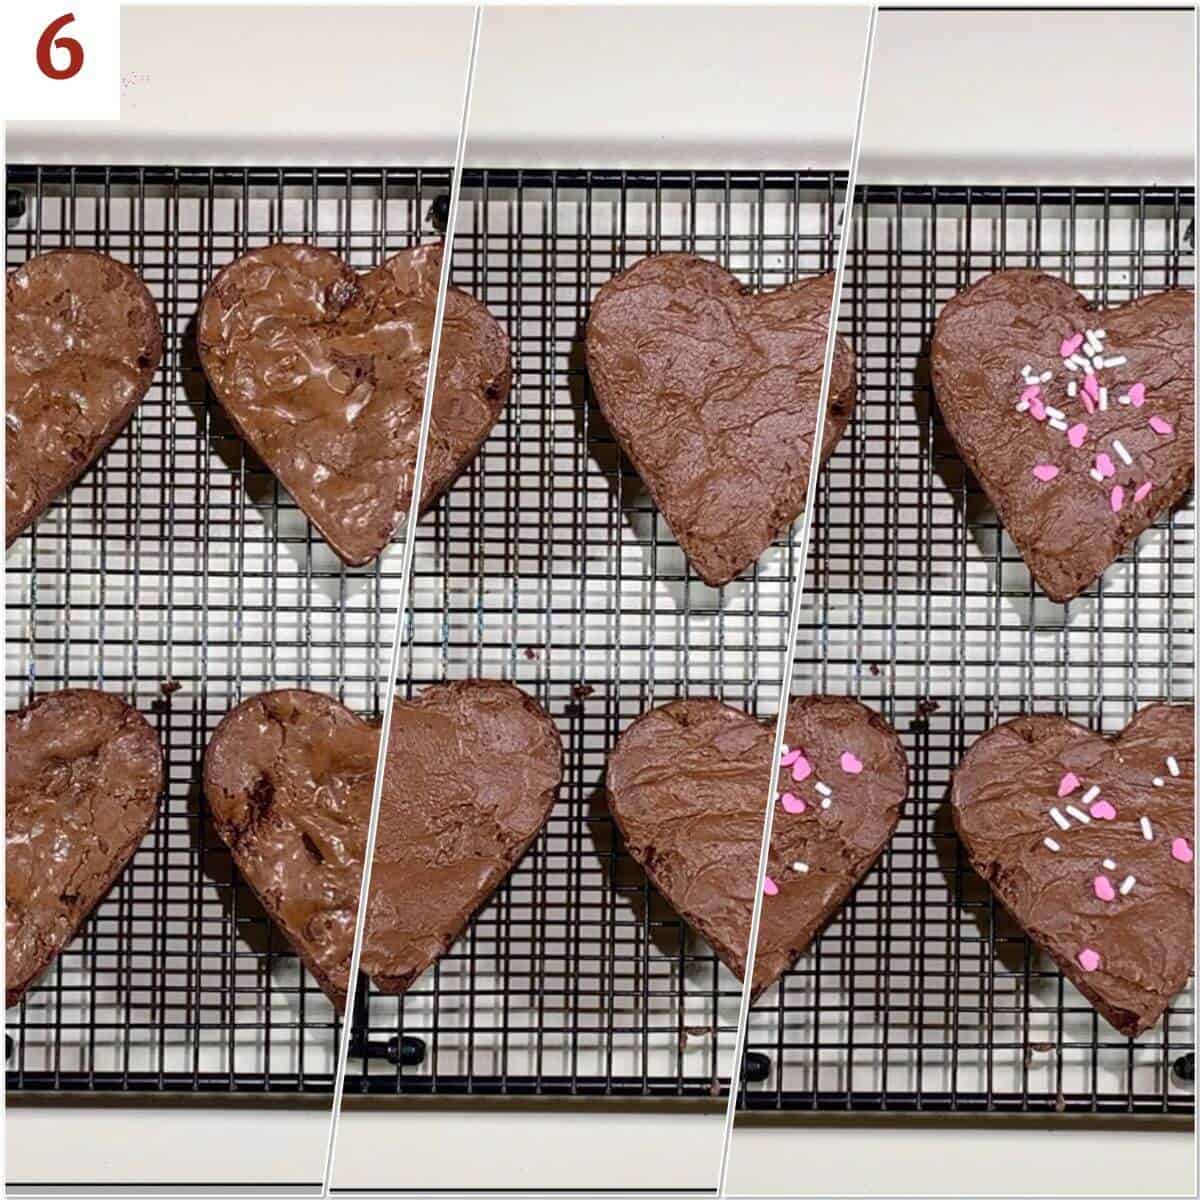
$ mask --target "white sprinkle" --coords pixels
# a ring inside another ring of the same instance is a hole
[[[827,797],[832,796],[832,790],[824,782],[818,782],[814,785],[816,791],[821,795]]]
[[[1131,405],[1131,399],[1128,394],[1123,394],[1117,398],[1117,402],[1122,405]]]
[[[1097,354],[1091,360],[1092,365],[1095,370],[1099,370],[1103,368],[1103,358]]]
[[[1089,804],[1100,794],[1100,789],[1098,785],[1094,785],[1081,797],[1081,802],[1085,804]]]
[[[1102,386],[1099,388],[1098,405],[1100,411],[1107,411],[1108,405],[1108,391],[1107,387]]]
[[[1104,483],[1104,476],[1096,469],[1094,468],[1089,471],[1090,476],[1096,481],[1100,483]]]
[[[1134,887],[1136,880],[1134,876],[1128,874],[1122,882],[1119,889],[1121,895],[1127,895]]]
[[[1086,336],[1087,343],[1093,355],[1098,355],[1102,353],[1103,347],[1101,343],[1101,335],[1095,331],[1087,331]]]
[[[829,809],[831,806],[831,801],[827,796],[821,800],[820,808],[825,809]]]
[[[1068,371],[1074,372],[1078,369],[1074,361],[1074,356],[1071,358],[1063,360],[1063,365]]]
[[[1049,849],[1054,852],[1058,852],[1061,848],[1058,842],[1051,837],[1048,836],[1043,839],[1043,844]]]
[[[1117,439],[1113,439],[1113,448],[1121,459],[1128,465],[1132,464],[1133,460],[1131,456],[1124,446],[1122,442]]]
[[[1116,870],[1116,862],[1110,858],[1106,858],[1102,862],[1103,867],[1108,870]]]
[[[1110,368],[1125,365],[1128,357],[1121,355],[1104,358],[1103,366]]]
[[[1097,339],[1102,341],[1107,338],[1107,332],[1102,329],[1098,329],[1093,331]]]
[[[1050,371],[1044,371],[1038,378],[1039,383],[1048,383],[1053,377],[1053,373]]]
[[[1073,364],[1077,367],[1082,369],[1089,366],[1089,360],[1084,356],[1078,353],[1074,353],[1066,361]]]
[[[1095,372],[1090,362],[1084,364],[1084,374],[1087,376],[1091,376],[1095,374]]]
[[[781,748],[781,755],[787,755],[790,751],[788,746],[785,743]]]
[[[1026,412],[1030,407],[1029,401],[1022,399],[1016,404],[1016,411],[1020,413]]]
[[[1180,769],[1177,761],[1174,756],[1169,756],[1166,760],[1168,769],[1171,775],[1177,777],[1180,775]]]
[[[1022,376],[1027,376],[1033,373],[1033,369],[1032,365],[1028,363],[1022,366],[1021,371]]]
[[[1062,814],[1057,807],[1050,808],[1050,816],[1061,829],[1066,830],[1070,830],[1070,823]]]
[[[1068,429],[1068,425],[1064,418],[1053,418],[1048,421],[1048,425],[1052,428],[1059,431],[1066,432]]]
[[[1068,381],[1066,390],[1068,397],[1073,398],[1077,397],[1077,383],[1073,380]]]
[[[1165,786],[1165,780],[1161,777],[1155,776],[1152,782],[1155,787],[1161,787]]]
[[[808,873],[809,869],[808,864],[800,861],[797,861],[792,864],[795,872],[803,874]]]
[[[1091,819],[1087,814],[1077,807],[1073,805],[1066,805],[1066,812],[1083,824],[1089,824]]]
[[[1140,825],[1143,836],[1145,840],[1153,840],[1153,833],[1150,821],[1147,816],[1140,817]]]
[[[1062,420],[1065,416],[1063,411],[1055,407],[1046,404],[1044,410],[1049,418]]]

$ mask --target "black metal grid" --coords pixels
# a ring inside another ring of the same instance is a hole
[[[1055,711],[1102,731],[1118,730],[1138,706],[1155,699],[1191,700],[1194,668],[1194,534],[1190,499],[1166,517],[1079,599],[1058,607],[1042,596],[958,457],[932,399],[927,354],[935,316],[950,297],[983,274],[1006,267],[1037,266],[1070,280],[1092,299],[1107,304],[1193,282],[1192,191],[1166,189],[868,188],[858,195],[840,321],[860,357],[860,403],[847,435],[822,476],[797,653],[795,690],[856,694],[887,716],[903,737],[911,769],[908,808],[888,852],[814,947],[752,1011],[747,1047],[770,1060],[770,1078],[742,1091],[749,1109],[1146,1114],[1190,1114],[1193,1087],[1172,1068],[1194,1045],[1191,990],[1179,995],[1161,1024],[1135,1041],[1117,1035],[1031,946],[967,863],[947,810],[950,773],[972,741],[995,722],[1026,711]]]
[[[165,324],[165,360],[134,420],[100,461],[7,555],[7,703],[11,709],[41,692],[64,686],[96,686],[126,695],[153,721],[165,747],[168,785],[155,826],[80,935],[9,1015],[8,1089],[18,1091],[327,1091],[332,1087],[336,1025],[332,1008],[236,873],[205,818],[198,784],[203,749],[218,719],[244,697],[275,686],[305,686],[331,693],[365,715],[380,713],[399,579],[398,546],[369,568],[348,571],[334,558],[271,475],[233,432],[205,387],[195,354],[194,322],[204,288],[220,266],[253,247],[281,239],[316,241],[364,268],[434,232],[425,217],[433,199],[448,190],[448,170],[76,168],[10,166],[7,267],[53,247],[80,246],[106,251],[137,269],[152,291]]]
[[[843,182],[835,175],[467,171],[452,262],[454,281],[485,302],[514,338],[514,388],[506,412],[472,468],[420,527],[400,686],[410,693],[441,679],[482,675],[512,679],[532,693],[554,717],[564,737],[564,784],[547,828],[467,934],[402,1000],[363,988],[355,1026],[372,1057],[352,1062],[346,1093],[714,1096],[728,1079],[740,985],[655,892],[621,846],[602,795],[604,761],[619,732],[644,710],[682,694],[713,695],[767,717],[776,709],[795,565],[793,538],[787,535],[745,578],[717,592],[690,575],[673,539],[605,427],[588,390],[582,356],[583,326],[591,296],[612,274],[646,254],[684,248],[724,263],[757,288],[832,269]]]

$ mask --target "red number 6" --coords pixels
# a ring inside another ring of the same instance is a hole
[[[50,79],[61,80],[71,78],[81,70],[84,60],[84,51],[79,41],[69,36],[54,37],[62,28],[74,21],[74,14],[69,12],[51,22],[42,33],[38,41],[36,51],[36,59],[39,70]],[[56,67],[51,58],[51,47],[67,51],[68,61],[65,67]]]

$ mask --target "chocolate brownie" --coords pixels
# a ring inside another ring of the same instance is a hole
[[[153,822],[163,786],[163,762],[158,736],[144,718],[119,697],[95,690],[69,689],[42,695],[21,710],[6,715],[6,1005],[12,1006],[68,944],[132,857]]]
[[[149,388],[164,346],[155,303],[141,280],[129,267],[105,255],[88,250],[58,250],[39,255],[8,275],[6,287],[6,542],[9,546],[103,454],[127,423]]]
[[[932,348],[933,381],[940,410],[965,462],[978,479],[1037,582],[1053,601],[1063,602],[1079,594],[1187,490],[1193,474],[1194,300],[1192,291],[1167,291],[1109,309],[1096,309],[1065,281],[1031,270],[1011,270],[987,276],[951,300],[938,318]]]
[[[688,254],[663,254],[642,260],[601,286],[592,305],[586,332],[587,367],[600,409],[698,575],[712,587],[727,583],[749,568],[802,511],[807,493],[834,282],[833,274],[803,280],[755,295],[719,265]],[[847,341],[837,338],[820,458],[823,464],[839,441],[850,417],[856,394],[854,355]]]
[[[356,567],[372,561],[384,549],[409,512],[442,257],[442,244],[417,245],[360,276],[333,252],[314,246],[281,243],[254,250],[222,268],[206,292],[199,318],[199,356],[210,385],[239,433],[275,474],[343,562]],[[447,294],[421,499],[424,512],[476,455],[500,415],[510,387],[510,350],[507,336],[481,303],[453,286]]]
[[[1156,1023],[1173,996],[1186,985],[1193,960],[1194,747],[1192,706],[1156,704],[1141,709],[1120,735],[1104,738],[1060,716],[1028,715],[996,726],[974,742],[955,773],[951,797],[955,823],[972,864],[1035,944],[1046,950],[1070,980],[1117,1031],[1133,1037]]]
[[[611,809],[631,854],[681,916],[709,941],[717,955],[738,977],[743,979],[771,769],[775,722],[762,723],[714,699],[674,701],[640,716],[621,736],[608,764],[607,785]],[[897,736],[876,713],[848,697],[814,696],[790,700],[775,815],[751,997],[756,998],[795,962],[877,859],[895,829],[906,792],[907,762]]]
[[[474,680],[427,687],[414,701],[394,704],[361,966],[384,991],[402,991],[449,947],[523,853],[549,815],[561,774],[561,744],[552,720],[513,684]],[[326,695],[291,689],[260,695],[236,707],[216,730],[205,756],[204,787],[218,833],[229,846],[239,869],[328,996],[340,1009],[345,1001],[379,740],[378,729]]]

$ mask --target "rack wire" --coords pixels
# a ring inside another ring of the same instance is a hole
[[[282,239],[318,242],[364,268],[434,232],[425,217],[433,199],[448,190],[448,170],[203,169],[10,166],[6,260],[10,269],[45,249],[76,246],[109,252],[142,274],[165,322],[164,363],[128,428],[94,467],[6,556],[8,708],[63,686],[94,686],[124,695],[155,724],[166,752],[167,786],[155,826],[77,938],[9,1014],[8,1088],[13,1091],[322,1093],[331,1089],[336,1052],[334,1011],[239,877],[206,816],[199,783],[203,750],[218,720],[241,699],[274,686],[303,686],[331,693],[367,716],[381,713],[386,671],[382,640],[390,637],[399,596],[398,546],[361,571],[343,568],[272,476],[235,434],[204,384],[195,349],[195,319],[203,291],[219,267],[253,247]]]
[[[1179,995],[1160,1024],[1134,1041],[1116,1034],[1011,921],[967,863],[947,809],[951,772],[971,742],[993,723],[1027,711],[1059,712],[1105,733],[1119,730],[1138,707],[1152,700],[1191,701],[1194,669],[1194,522],[1191,498],[1158,521],[1099,583],[1063,607],[1046,601],[953,448],[931,393],[927,352],[935,318],[947,299],[986,272],[1032,265],[1066,278],[1102,305],[1194,282],[1193,192],[1169,189],[867,188],[857,195],[840,325],[856,346],[860,370],[859,409],[821,479],[795,666],[795,692],[852,693],[880,711],[901,734],[910,760],[907,810],[887,853],[807,955],[752,1010],[747,1046],[770,1061],[770,1077],[744,1087],[740,1100],[750,1112],[793,1110],[1147,1114],[1192,1114],[1193,989]]]
[[[480,675],[512,679],[544,704],[563,732],[565,777],[558,802],[542,835],[468,933],[403,999],[364,989],[354,1032],[371,1056],[354,1061],[345,1094],[381,1093],[714,1097],[727,1085],[740,985],[656,893],[623,850],[602,791],[604,762],[620,731],[645,710],[681,695],[714,696],[766,718],[775,712],[796,562],[790,532],[747,575],[717,592],[689,573],[677,546],[593,404],[583,365],[583,326],[594,291],[621,268],[652,252],[685,249],[724,263],[752,287],[768,287],[833,268],[842,181],[837,175],[467,171],[452,262],[454,282],[484,301],[514,338],[514,389],[504,415],[471,470],[420,527],[400,684],[409,695],[435,680]]]

